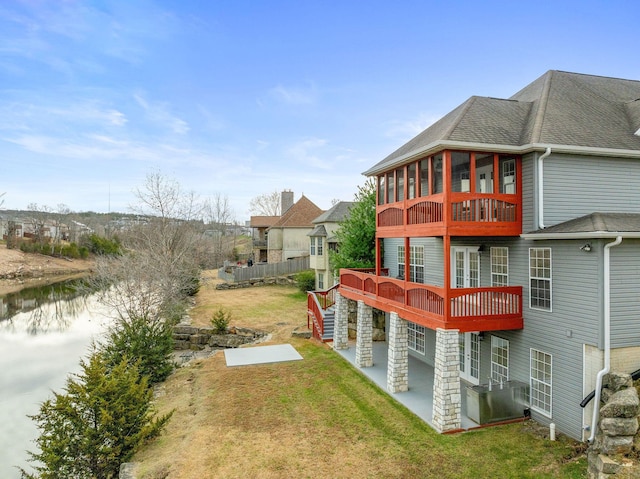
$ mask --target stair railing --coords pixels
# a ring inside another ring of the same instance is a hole
[[[326,310],[335,304],[335,293],[339,285],[337,284],[327,290],[321,291],[307,291],[307,307],[308,328],[312,330],[312,335],[317,339],[322,340],[324,333],[324,319]]]

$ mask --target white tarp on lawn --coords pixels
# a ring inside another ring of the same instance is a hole
[[[230,349],[225,349],[224,352],[227,366],[237,366],[270,363],[297,360],[303,359],[293,346],[289,344],[276,345]]]

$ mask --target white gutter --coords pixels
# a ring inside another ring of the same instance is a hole
[[[591,429],[591,434],[587,442],[593,442],[596,434],[597,428],[600,405],[602,382],[604,375],[608,373],[610,369],[610,351],[611,347],[610,340],[610,323],[611,319],[610,310],[610,249],[618,245],[622,242],[622,236],[618,235],[615,241],[608,243],[604,246],[604,318],[603,322],[604,334],[604,368],[598,372],[596,382],[593,415]]]
[[[438,140],[392,159],[387,162],[376,165],[361,173],[366,176],[373,176],[405,164],[410,161],[447,149],[458,150],[494,152],[523,155],[530,152],[546,150],[550,146],[556,154],[563,154],[597,156],[602,156],[618,158],[640,158],[640,150],[621,149],[552,144],[531,143],[523,145],[514,145],[444,140]]]
[[[544,175],[543,160],[548,157],[551,153],[551,147],[548,146],[545,152],[538,159],[537,179],[538,181],[538,229],[545,229],[544,222]]]
[[[614,239],[620,236],[629,239],[640,239],[640,232],[619,232],[597,231],[595,232],[581,232],[563,233],[559,232],[539,233],[524,233],[520,235],[521,238],[529,240],[560,240],[583,239]]]

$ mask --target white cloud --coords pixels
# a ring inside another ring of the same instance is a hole
[[[269,92],[272,97],[284,103],[292,105],[303,105],[316,103],[317,93],[315,88],[312,84],[309,88],[296,88],[286,87],[282,85],[278,85],[270,90]]]
[[[162,102],[151,103],[139,93],[132,95],[136,101],[144,110],[148,119],[166,129],[168,129],[179,135],[183,135],[189,132],[190,128],[187,122],[178,117],[173,115],[169,110],[170,108],[168,103]]]
[[[441,116],[428,113],[420,113],[417,117],[404,120],[394,120],[389,122],[389,125],[385,133],[385,136],[405,140],[412,138],[420,133],[441,118]]]

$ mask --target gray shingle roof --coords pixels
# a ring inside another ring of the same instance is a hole
[[[551,70],[506,100],[484,97],[472,97],[368,170],[365,175],[376,174],[412,155],[436,149],[442,144],[453,143],[463,149],[466,142],[470,148],[476,149],[483,144],[494,146],[535,149],[535,145],[561,145],[577,147],[637,151],[640,157],[640,136],[634,134],[640,127],[640,81],[612,78]]]
[[[640,233],[640,214],[630,213],[605,213],[595,212],[588,215],[577,218],[549,227],[531,232],[525,235],[533,239],[537,235],[551,236],[556,234],[559,238],[563,235],[569,235],[581,233]]]
[[[325,225],[317,225],[312,231],[307,234],[307,236],[321,236],[325,237],[327,236],[327,232],[325,227],[323,226]]]
[[[312,223],[316,224],[329,222],[333,222],[337,223],[342,221],[348,216],[350,208],[353,206],[354,202],[346,202],[342,201],[337,203],[331,208],[314,219]]]

